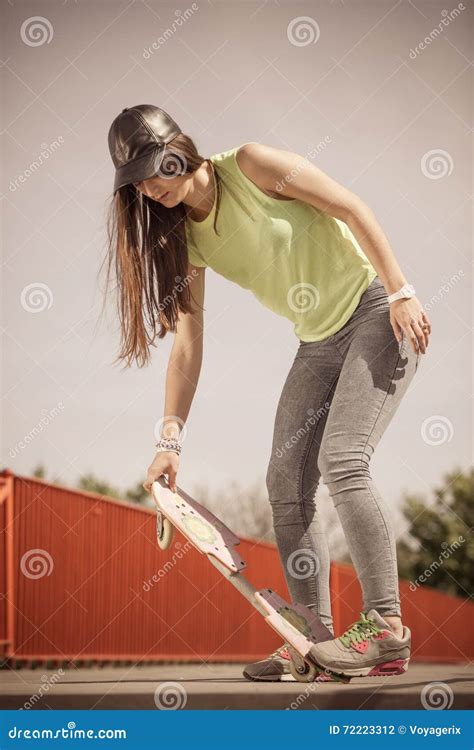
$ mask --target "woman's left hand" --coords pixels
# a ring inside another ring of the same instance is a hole
[[[421,304],[416,297],[406,299],[401,299],[394,302],[390,305],[390,320],[396,338],[400,343],[403,332],[410,341],[415,352],[420,352],[425,353],[431,332],[431,324],[426,313],[423,309]]]

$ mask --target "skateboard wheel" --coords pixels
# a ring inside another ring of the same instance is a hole
[[[320,671],[312,664],[308,664],[305,660],[303,668],[296,664],[291,659],[290,664],[290,671],[293,677],[299,682],[314,682]]]
[[[163,550],[167,549],[171,546],[174,536],[174,527],[168,519],[159,512],[158,511],[156,521],[156,529],[158,546]]]
[[[305,660],[300,659],[296,662],[292,657],[290,660],[290,672],[296,681],[307,683],[313,682],[319,673],[319,671],[315,665],[311,664]]]

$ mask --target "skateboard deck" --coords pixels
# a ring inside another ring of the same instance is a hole
[[[301,604],[290,605],[271,589],[256,590],[251,583],[240,574],[247,566],[235,548],[241,541],[221,520],[178,487],[178,492],[171,491],[165,478],[161,477],[152,484],[152,494],[158,513],[182,533],[198,551],[208,556],[217,568],[263,616],[267,622],[289,645],[293,665],[298,673],[297,679],[301,681],[309,681],[321,671],[313,661],[310,652],[313,645],[334,638],[329,630],[312,611]]]
[[[276,593],[269,588],[256,592],[255,597],[263,606],[267,613],[266,619],[269,625],[277,632],[300,654],[306,658],[312,645],[325,641],[333,639],[333,635],[317,616],[301,604],[290,605]]]
[[[239,572],[245,569],[246,565],[235,548],[240,542],[239,538],[221,521],[208,510],[202,506],[185,492],[179,488],[177,493],[172,492],[161,479],[153,483],[153,497],[159,511],[203,554],[211,555],[221,562],[230,572]]]

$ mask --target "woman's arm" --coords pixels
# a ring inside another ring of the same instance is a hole
[[[391,247],[373,212],[359,197],[331,178],[309,161],[295,153],[256,143],[248,143],[239,149],[237,159],[242,170],[259,188],[275,197],[299,199],[346,223],[378,274],[388,294],[398,291],[407,281],[399,266]],[[397,340],[401,341],[401,331],[405,332],[411,341],[414,349],[424,352],[428,343],[428,335],[431,331],[430,323],[418,300],[411,298],[391,303],[391,321]],[[425,324],[429,328],[421,329]]]
[[[194,301],[193,306],[197,308],[194,313],[180,314],[168,363],[166,379],[164,415],[162,419],[160,436],[178,438],[188,416],[195,393],[202,364],[204,323],[202,307],[204,302],[205,278],[205,268],[198,268],[189,264],[188,276],[192,278],[190,289]],[[179,463],[179,457],[174,451],[157,452],[147,472],[147,478],[143,485],[150,492],[152,483],[162,474],[166,474],[171,490],[176,491],[176,479]]]
[[[162,432],[162,437],[178,437],[182,427],[188,416],[197,385],[202,364],[204,323],[202,307],[204,302],[205,278],[205,268],[189,266],[188,276],[193,278],[190,284],[190,290],[195,301],[196,313],[180,314],[168,363],[166,382],[165,407],[163,420],[164,426]],[[172,416],[177,416],[179,420],[173,421]]]

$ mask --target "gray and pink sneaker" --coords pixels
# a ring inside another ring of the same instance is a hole
[[[262,681],[295,682],[295,678],[291,675],[290,668],[290,656],[287,643],[272,653],[265,659],[247,665],[244,669],[243,674],[247,679],[255,681]],[[316,682],[330,682],[334,681],[332,677],[323,673],[316,677]]]
[[[389,676],[402,674],[407,670],[411,651],[411,634],[409,629],[404,626],[402,638],[396,637],[389,625],[374,609],[367,614],[361,613],[361,618],[336,639],[319,643],[311,648],[311,655],[317,665],[327,673],[345,677],[364,676]]]

